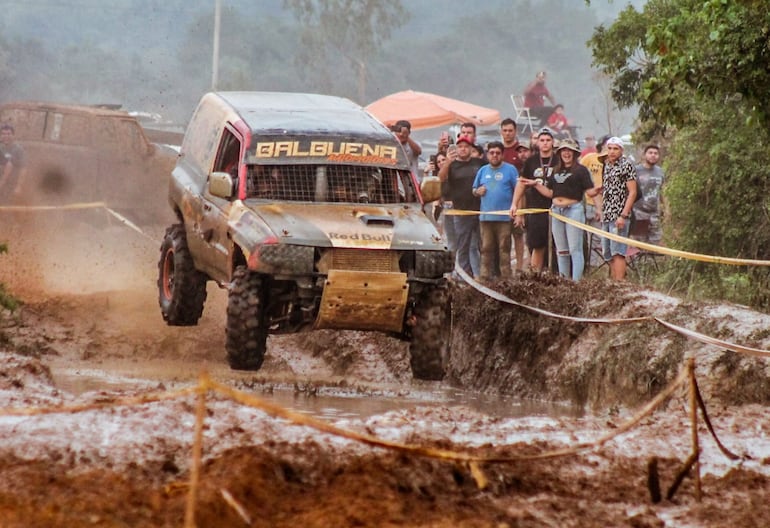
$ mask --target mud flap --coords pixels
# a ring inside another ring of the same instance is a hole
[[[408,295],[407,274],[363,271],[330,270],[326,279],[319,312],[315,324],[315,329],[350,329],[401,332],[404,316]]]

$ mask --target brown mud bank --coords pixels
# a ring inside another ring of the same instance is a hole
[[[599,324],[567,321],[527,310],[489,297],[467,286],[462,286],[454,291],[453,352],[448,382],[482,391],[491,391],[526,398],[566,401],[600,412],[618,406],[636,406],[649,400],[675,378],[687,358],[694,357],[700,389],[708,399],[719,404],[769,403],[770,399],[770,360],[738,353],[686,337],[653,320]],[[571,317],[612,320],[651,317],[728,342],[770,351],[770,315],[758,313],[741,306],[688,302],[629,284],[595,279],[574,283],[552,275],[526,275],[496,283],[491,287],[515,302]]]

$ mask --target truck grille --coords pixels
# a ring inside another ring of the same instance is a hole
[[[325,251],[318,262],[318,270],[322,273],[328,273],[329,269],[360,271],[385,272],[399,272],[399,255],[397,251],[383,250],[368,250],[340,248],[336,248]]]
[[[409,171],[389,168],[366,166],[328,165],[250,165],[248,169],[246,197],[273,200],[323,202],[384,204],[417,202]]]

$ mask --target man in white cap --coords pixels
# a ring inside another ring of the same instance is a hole
[[[623,155],[624,147],[622,140],[617,137],[610,137],[605,143],[606,157],[603,173],[602,214],[602,228],[606,232],[624,237],[628,237],[630,226],[630,220],[637,193],[637,173],[633,163]],[[626,275],[626,256],[627,244],[604,238],[603,243],[603,250],[604,258],[609,264],[611,278],[617,280],[624,280]]]

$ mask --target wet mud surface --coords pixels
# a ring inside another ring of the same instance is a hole
[[[203,367],[215,381],[257,397],[288,388],[307,398],[319,393],[387,398],[403,404],[361,415],[328,417],[336,426],[390,441],[509,461],[472,464],[374,447],[292,423],[219,396],[209,398],[203,435],[203,459],[195,515],[197,526],[285,526],[564,527],[763,526],[769,516],[770,417],[765,359],[739,358],[717,347],[694,343],[655,324],[593,325],[555,320],[492,300],[467,287],[454,288],[453,354],[447,379],[439,384],[412,381],[404,343],[376,334],[325,331],[271,338],[264,366],[259,372],[233,372],[227,368],[223,349],[225,294],[212,285],[202,322],[194,328],[168,328],[160,318],[155,297],[156,243],[118,225],[102,225],[92,219],[55,230],[41,222],[5,231],[10,253],[0,255],[0,281],[24,303],[18,310],[0,314],[0,407],[17,409],[115,401],[132,396],[178,390],[193,385]],[[195,416],[194,396],[66,414],[0,417],[0,526],[183,526],[188,495]],[[698,305],[598,279],[575,284],[548,276],[524,275],[492,286],[513,300],[570,316],[612,318],[649,314],[752,346],[769,349],[767,316],[731,306]],[[666,496],[692,449],[687,393],[680,389],[659,409],[621,437],[576,455],[532,460],[527,457],[591,441],[621,426],[632,413],[673,381],[687,357],[696,357],[698,380],[720,439],[742,459],[732,462],[722,454],[700,420],[702,501],[696,499],[695,471],[690,471],[670,499]],[[555,402],[583,411],[556,415],[506,416],[484,411],[484,406],[436,396],[450,391]],[[656,481],[662,499],[652,501]]]

